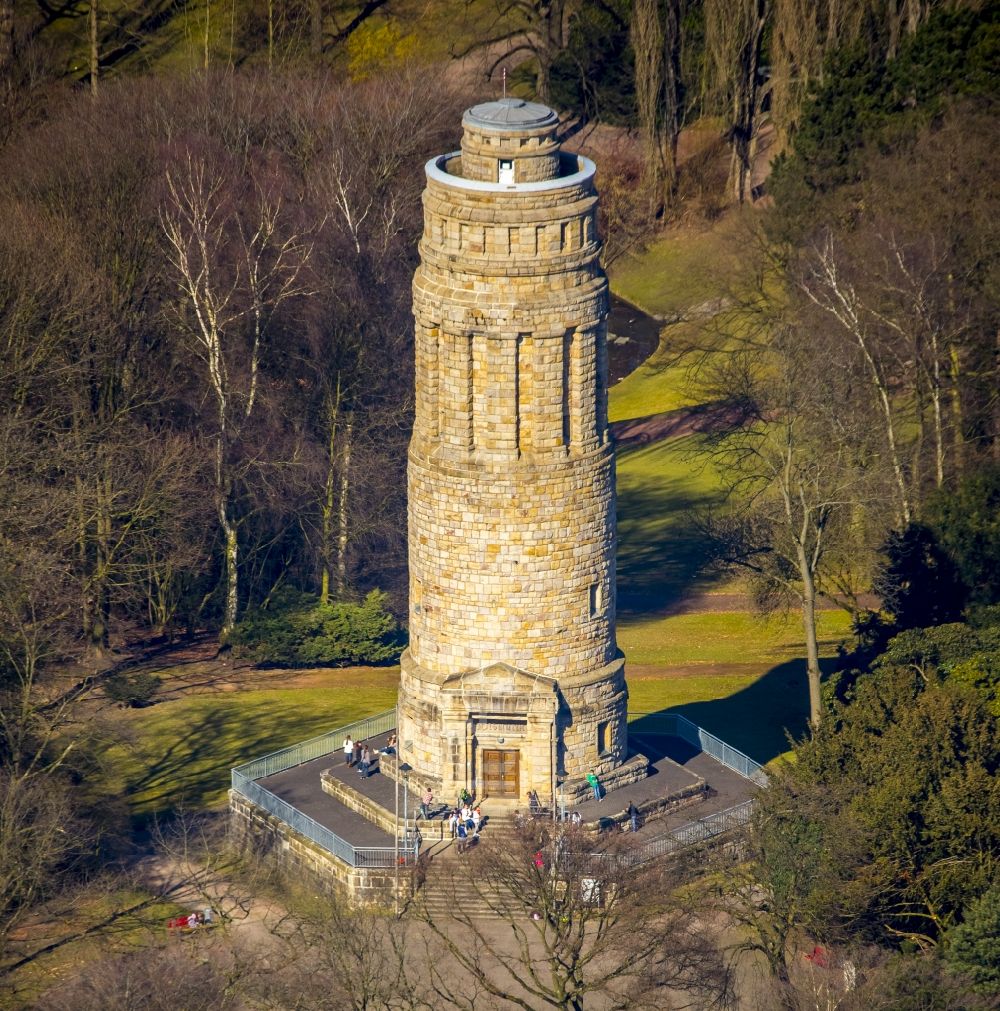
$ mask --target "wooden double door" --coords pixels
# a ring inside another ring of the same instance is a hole
[[[484,795],[496,798],[510,798],[515,799],[519,797],[519,752],[515,750],[484,749],[480,752],[482,765]]]

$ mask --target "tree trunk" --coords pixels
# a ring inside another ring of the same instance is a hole
[[[347,578],[348,516],[348,504],[353,422],[353,417],[349,412],[346,418],[338,511],[338,529],[335,586],[338,597],[342,597],[346,590]]]
[[[74,480],[76,513],[76,553],[80,582],[80,629],[85,639],[89,642],[92,623],[91,618],[90,586],[87,576],[87,541],[85,491],[82,479],[77,475]]]
[[[537,56],[538,68],[536,75],[536,96],[539,102],[545,104],[549,104],[550,86],[550,76],[549,55],[540,49]]]
[[[767,0],[755,0],[746,39],[738,57],[738,70],[739,78],[736,82],[731,137],[733,156],[731,172],[731,183],[734,196],[739,203],[746,202],[752,195],[752,164],[757,126],[758,98],[758,76],[761,45],[767,17]]]
[[[225,640],[235,627],[238,608],[238,541],[236,525],[230,512],[231,507],[232,483],[227,467],[226,452],[227,434],[224,398],[220,398],[219,409],[220,427],[215,439],[214,479],[217,517],[223,534],[225,565],[225,597],[223,621],[220,631],[220,640]]]
[[[323,51],[323,11],[322,0],[310,0],[309,12],[310,16],[310,52],[315,58],[321,56]]]
[[[88,14],[89,52],[89,65],[90,91],[93,96],[97,96],[98,86],[99,62],[98,41],[98,0],[90,0]]]
[[[1000,353],[1000,328],[998,328],[994,337],[994,392],[992,396],[993,433],[992,452],[994,460],[1000,462],[1000,391]]]
[[[799,557],[803,587],[801,608],[807,655],[807,677],[809,694],[810,722],[813,729],[818,728],[821,720],[821,670],[819,661],[816,625],[816,597],[813,576],[804,552],[800,550]]]
[[[664,155],[665,180],[664,197],[667,206],[671,206],[676,202],[678,187],[678,166],[677,157],[679,138],[683,118],[682,97],[681,60],[683,39],[682,24],[684,9],[684,0],[670,0],[666,7],[666,18],[664,28],[664,71],[663,115],[665,140]]]
[[[663,143],[661,98],[664,88],[664,37],[657,0],[635,0],[630,29],[634,57],[636,101],[645,149],[645,172],[652,205],[651,210],[656,213],[663,205],[663,189],[666,172]]]
[[[338,376],[335,394],[327,400],[328,426],[327,463],[322,511],[321,544],[322,573],[321,578],[320,603],[326,604],[329,600],[334,554],[334,517],[336,506],[336,468],[337,428],[341,396],[340,376]]]
[[[109,643],[110,599],[109,581],[111,576],[110,548],[112,527],[110,477],[105,473],[98,477],[96,484],[95,508],[96,520],[94,566],[90,577],[92,590],[91,595],[92,606],[89,645],[95,656],[104,656]]]
[[[788,1011],[798,1011],[800,1006],[795,994],[795,990],[791,982],[789,969],[786,956],[783,952],[774,966],[774,973],[779,983],[779,997],[782,1006]]]
[[[769,0],[705,0],[705,21],[706,59],[714,89],[728,108],[731,119],[727,133],[731,151],[730,171],[727,187],[736,201],[742,203],[751,195],[752,185],[751,177],[753,144],[756,131],[759,101],[758,76],[763,38],[769,15]]]
[[[226,574],[225,600],[223,622],[220,632],[220,639],[225,641],[235,626],[238,608],[238,546],[237,529],[229,513],[229,503],[227,497],[219,497],[218,514],[224,537],[225,568]]]
[[[268,71],[273,72],[274,36],[274,4],[273,0],[268,0],[267,7],[267,24],[268,34],[267,55]]]
[[[961,351],[957,344],[951,344],[949,351],[949,376],[951,388],[951,413],[953,452],[953,467],[956,474],[961,475],[964,471],[964,427],[963,402],[961,386],[962,376]]]
[[[14,7],[13,0],[0,0],[0,81],[7,79],[13,72],[15,51],[14,42]]]

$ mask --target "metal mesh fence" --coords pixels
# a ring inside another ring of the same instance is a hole
[[[344,737],[349,734],[356,740],[374,737],[393,729],[396,724],[396,710],[392,709],[382,713],[353,723],[300,743],[271,753],[237,767],[234,771],[251,780],[258,780],[334,752],[340,749]]]
[[[679,737],[708,754],[723,765],[759,785],[767,785],[768,777],[761,764],[679,714],[666,712],[654,714],[634,714],[642,715],[645,732]]]
[[[396,847],[356,847],[259,784],[256,780],[290,769],[339,750],[344,737],[349,734],[356,739],[370,738],[389,731],[396,726],[396,713],[394,709],[337,729],[330,732],[251,761],[231,770],[231,784],[234,791],[339,859],[354,867],[393,867],[397,856]],[[400,861],[411,864],[418,855],[419,844],[402,839],[398,853]]]
[[[754,800],[749,800],[730,808],[685,824],[665,835],[649,841],[635,851],[634,858],[638,864],[659,857],[670,854],[748,824],[752,814]]]
[[[263,787],[255,781],[338,751],[347,734],[356,739],[371,738],[392,730],[396,725],[396,713],[394,709],[353,723],[298,744],[277,751],[234,768],[231,773],[232,789],[316,844],[350,865],[358,867],[392,867],[397,855],[394,847],[356,847]],[[757,785],[767,785],[767,774],[759,763],[678,713],[642,714],[644,722],[652,725],[646,732],[679,737]],[[749,823],[754,801],[749,800],[731,808],[681,826],[666,835],[650,841],[635,853],[639,862],[668,854]],[[418,858],[419,843],[402,839],[399,848],[399,858],[408,863]]]

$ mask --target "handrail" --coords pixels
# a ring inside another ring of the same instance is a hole
[[[255,781],[337,751],[343,737],[349,734],[358,738],[373,737],[396,728],[396,709],[391,709],[242,764],[231,770],[232,789],[340,859],[355,867],[392,867],[397,857],[397,847],[355,847]],[[673,728],[671,735],[682,738],[745,778],[759,785],[766,785],[769,779],[762,765],[677,712],[632,713],[671,723]],[[726,810],[686,824],[644,845],[636,854],[639,862],[669,853],[747,823],[754,803],[751,799]],[[419,838],[412,844],[405,834],[399,843],[398,856],[407,863],[419,856]]]
[[[725,766],[743,777],[761,786],[767,786],[768,776],[762,765],[742,752],[728,744],[720,738],[692,722],[681,714],[667,711],[660,713],[633,713],[632,715],[673,722],[674,730],[670,735],[680,737],[705,752]]]
[[[671,854],[687,847],[714,837],[749,823],[755,802],[751,799],[732,807],[697,820],[682,825],[663,836],[651,840],[635,850],[632,855],[636,863],[643,863],[660,856]]]
[[[349,733],[360,738],[372,737],[393,729],[396,724],[396,710],[392,709],[274,752],[231,769],[232,790],[283,822],[325,850],[354,867],[393,867],[397,858],[408,864],[417,860],[419,853],[419,840],[410,843],[406,835],[402,837],[397,851],[396,847],[356,847],[259,784],[255,781],[339,750],[341,738]]]
[[[373,737],[393,729],[396,724],[396,710],[392,709],[344,726],[297,744],[283,748],[238,766],[234,770],[253,780],[264,778],[339,750],[342,737],[349,733],[356,738]]]

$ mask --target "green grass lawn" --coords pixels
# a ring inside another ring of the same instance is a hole
[[[692,591],[712,585],[716,580],[703,572],[706,556],[704,540],[700,537],[695,519],[697,513],[720,501],[721,492],[717,474],[692,455],[697,447],[694,436],[661,442],[621,452],[618,462],[618,607],[622,614],[659,612]]]
[[[613,292],[654,316],[665,320],[658,348],[645,363],[609,390],[609,418],[611,422],[639,418],[696,404],[701,400],[688,368],[698,362],[702,351],[719,347],[725,332],[735,332],[748,325],[739,302],[732,302],[733,292],[744,289],[753,272],[749,272],[744,251],[749,238],[750,219],[734,212],[701,231],[673,229],[640,252],[623,258],[610,271]]]
[[[741,226],[740,214],[731,213],[713,225],[700,230],[688,229],[671,230],[639,253],[622,256],[608,271],[612,287],[617,294],[651,315],[671,318],[718,298],[726,290],[728,278],[732,275]]]
[[[808,698],[803,661],[796,661],[776,666],[762,675],[689,676],[669,679],[628,676],[630,729],[634,732],[662,732],[663,726],[656,715],[667,710],[677,712],[763,764],[788,752],[788,734],[797,739],[805,732],[808,718]]]
[[[724,611],[683,614],[664,617],[626,617],[618,623],[618,642],[630,663],[662,666],[700,664],[753,664],[763,666],[803,655],[803,632],[799,613],[791,612],[764,619],[747,612]],[[850,618],[844,611],[819,611],[817,624],[822,656],[834,656],[837,645],[850,633]]]
[[[609,421],[613,422],[645,417],[691,405],[696,402],[688,385],[687,370],[674,364],[673,357],[679,342],[688,343],[697,324],[683,322],[664,327],[657,350],[640,367],[609,389]]]
[[[636,731],[663,729],[656,714],[668,710],[679,713],[761,763],[767,763],[788,753],[788,735],[795,739],[805,734],[808,717],[808,693],[804,660],[796,657],[770,667],[762,673],[689,675],[675,678],[651,677],[627,673],[630,694],[629,707],[630,727]],[[820,661],[826,674],[832,669],[832,660]]]
[[[120,780],[113,785],[126,796],[135,814],[147,815],[179,807],[198,809],[224,803],[231,767],[395,706],[399,668],[372,668],[346,672],[330,670],[328,686],[185,695],[144,709],[128,711],[124,716],[129,744],[118,745],[108,757]]]
[[[656,729],[657,721],[648,715],[672,709],[763,763],[788,751],[787,734],[798,737],[805,733],[808,714],[808,697],[801,629],[797,612],[762,620],[744,612],[710,612],[622,621],[618,627],[618,641],[631,665],[649,665],[627,671],[630,719],[639,732],[645,727]],[[849,617],[843,611],[822,611],[818,620],[824,669],[830,671],[837,646],[850,632]],[[698,665],[724,667],[699,673]]]

